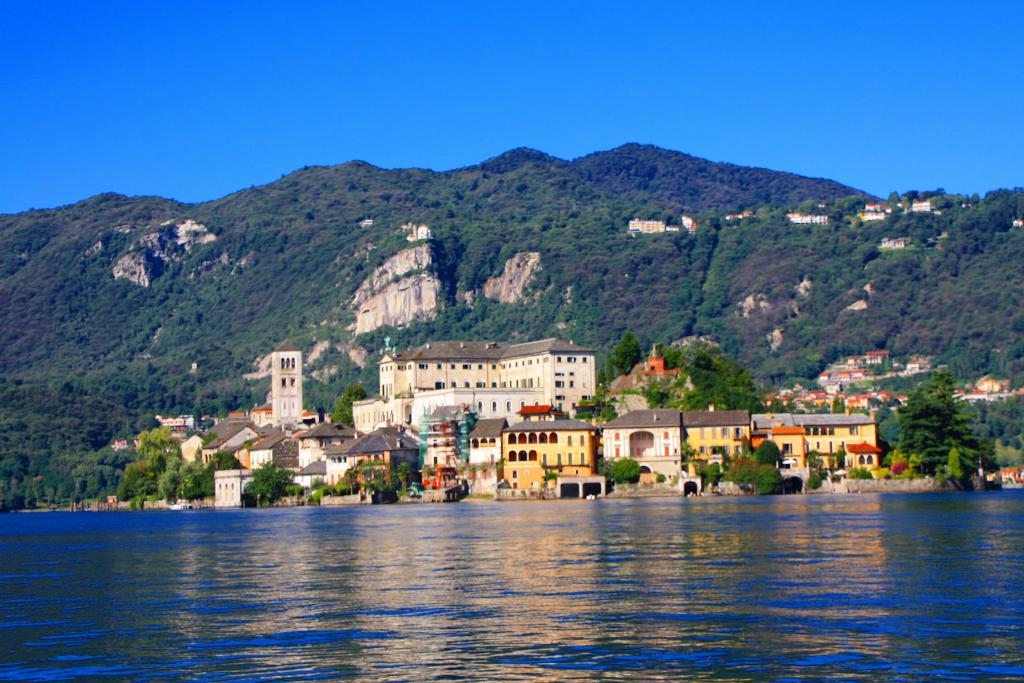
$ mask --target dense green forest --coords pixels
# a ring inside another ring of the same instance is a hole
[[[1024,192],[995,191],[982,198],[927,192],[938,212],[906,213],[894,203],[918,198],[918,192],[892,198],[894,214],[883,222],[860,222],[865,194],[831,181],[717,163],[650,146],[630,145],[567,162],[530,150],[515,150],[475,166],[444,172],[381,169],[361,162],[301,169],[272,183],[199,204],[107,194],[60,208],[0,216],[0,422],[6,438],[0,480],[38,483],[37,501],[68,497],[57,481],[85,454],[94,457],[115,436],[138,432],[154,412],[218,414],[264,400],[266,379],[244,377],[279,341],[289,338],[309,354],[318,342],[328,342],[308,368],[307,407],[330,408],[347,383],[376,387],[375,356],[387,337],[402,348],[433,338],[529,338],[561,336],[606,352],[631,328],[643,344],[699,336],[710,338],[765,386],[806,379],[845,354],[877,349],[933,355],[963,381],[990,370],[1024,385],[1024,272],[1024,231],[1011,225],[1024,214]],[[400,225],[426,222],[432,230],[430,271],[440,283],[437,312],[402,328],[383,327],[354,338],[352,295],[374,269],[408,244]],[[519,252],[538,252],[541,262],[518,303],[501,303],[481,295],[483,284]],[[653,218],[677,224],[684,213],[698,220],[696,233],[626,234],[630,218]],[[160,226],[191,219],[205,226],[215,239],[179,245]],[[145,267],[149,287],[113,277],[112,268],[134,254]],[[829,215],[828,225],[793,225],[784,215],[791,210]],[[883,237],[911,237],[910,249],[880,251]],[[725,221],[726,211],[754,210],[742,221]],[[77,418],[97,421],[82,434]]]

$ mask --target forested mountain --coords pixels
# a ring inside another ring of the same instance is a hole
[[[605,350],[629,328],[645,343],[702,335],[715,340],[766,383],[811,377],[841,355],[879,348],[936,355],[964,378],[987,370],[1024,378],[1024,271],[1024,230],[1011,226],[1024,212],[1024,193],[998,190],[981,199],[931,194],[937,213],[906,213],[894,203],[889,219],[867,223],[856,219],[868,196],[834,182],[707,161],[650,146],[628,145],[568,162],[521,148],[474,166],[443,172],[416,169],[386,170],[361,162],[299,170],[269,184],[199,204],[106,194],[60,208],[0,216],[0,374],[6,435],[27,405],[65,415],[64,406],[48,406],[37,397],[64,394],[79,402],[102,398],[108,429],[93,430],[95,447],[153,411],[216,413],[262,400],[267,384],[256,361],[285,338],[299,344],[309,361],[308,407],[327,406],[345,383],[359,377],[375,385],[374,358],[386,335],[401,348],[432,338],[532,338],[557,335]],[[649,218],[679,224],[683,213],[697,219],[698,230],[648,235],[626,234],[630,218]],[[792,225],[784,214],[793,209],[830,216],[828,225]],[[410,243],[403,224],[428,224],[433,239]],[[882,238],[911,237],[910,249],[880,251]],[[725,221],[725,211],[755,210],[742,221]]]

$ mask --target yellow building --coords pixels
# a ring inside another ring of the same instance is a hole
[[[841,452],[845,452],[845,461],[838,465],[846,468],[859,467],[874,471],[878,470],[881,464],[881,450],[878,446],[877,427],[873,419],[866,414],[757,414],[753,416],[754,435],[752,443],[755,447],[765,440],[772,439],[780,448],[784,467],[806,468],[806,457],[814,451],[821,455],[823,466],[832,466],[832,457]]]
[[[600,443],[599,430],[591,424],[575,420],[558,419],[554,420],[522,422],[510,426],[502,433],[503,477],[514,489],[540,489],[546,486],[545,476],[548,472],[564,476],[594,476],[597,470],[597,454]]]
[[[750,432],[751,428],[749,412],[741,410],[717,411],[712,406],[710,411],[694,412],[687,412],[682,415],[686,441],[691,451],[691,459],[703,461],[720,462],[730,457],[737,457],[750,450]]]

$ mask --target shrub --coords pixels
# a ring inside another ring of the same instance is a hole
[[[898,476],[900,475],[908,469],[908,465],[906,461],[897,461],[892,464],[890,471],[893,475]]]
[[[807,488],[811,490],[816,490],[821,487],[823,482],[822,478],[818,472],[812,472],[808,478],[807,484]]]
[[[658,473],[656,477],[656,481],[660,484],[665,482],[668,478],[662,473]]]
[[[847,471],[847,476],[849,479],[862,480],[866,480],[874,478],[870,471],[865,468],[854,467]]]
[[[703,488],[708,489],[718,484],[723,477],[723,473],[718,463],[711,463],[700,468],[698,472],[701,478]]]
[[[764,464],[757,467],[756,481],[757,491],[758,495],[768,495],[781,494],[783,491],[783,481],[780,471],[773,465],[768,465]]]
[[[613,463],[610,469],[610,474],[613,481],[618,484],[629,483],[636,483],[640,477],[640,466],[637,461],[629,458],[624,458]]]
[[[759,464],[748,458],[739,458],[733,462],[726,474],[725,478],[743,487],[753,488],[760,495],[768,495],[781,493],[783,489],[783,482],[782,477],[775,465]]]

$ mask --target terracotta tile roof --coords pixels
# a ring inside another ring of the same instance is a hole
[[[603,428],[630,428],[653,427],[681,427],[683,423],[683,415],[680,411],[672,409],[644,409],[632,411],[616,418],[605,424]]]
[[[882,453],[881,449],[870,444],[864,443],[856,443],[854,444],[850,444],[846,446],[846,451],[850,453]]]

